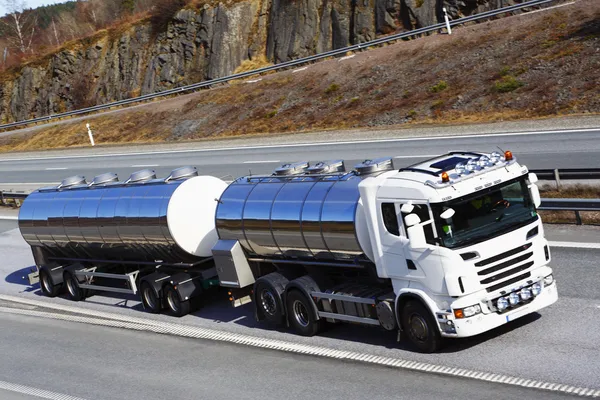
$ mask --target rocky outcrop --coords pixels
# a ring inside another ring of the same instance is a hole
[[[276,63],[374,39],[378,35],[430,25],[442,21],[441,8],[446,7],[454,18],[510,4],[513,0],[245,0],[228,5],[206,6],[199,10],[180,10],[164,32],[156,35],[149,24],[140,23],[123,32],[109,32],[60,51],[44,60],[25,66],[11,74],[5,73],[0,79],[0,122],[7,122],[41,116],[132,97],[231,74],[244,60],[265,54],[269,60]]]

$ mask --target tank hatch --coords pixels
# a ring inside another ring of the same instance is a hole
[[[77,175],[73,176],[63,179],[58,187],[59,188],[66,188],[78,185],[86,185],[87,183],[84,176]]]
[[[274,175],[279,175],[283,176],[288,175],[296,175],[304,173],[309,167],[309,162],[296,162],[294,163],[287,163],[278,168],[274,171]]]
[[[381,157],[383,158],[368,159],[354,166],[357,175],[365,175],[380,172],[389,171],[394,169],[393,164],[392,158],[386,157]]]
[[[94,177],[90,185],[91,186],[93,186],[105,184],[118,182],[118,178],[117,174],[109,172],[107,172]]]
[[[343,160],[332,160],[328,161],[324,161],[318,162],[307,168],[306,172],[311,175],[318,174],[327,174],[339,172],[345,172],[345,166]]]
[[[198,172],[196,167],[188,166],[178,168],[174,169],[166,179],[166,181],[175,180],[179,180],[184,179],[195,176],[198,176]]]
[[[156,174],[154,170],[150,169],[146,169],[138,171],[132,173],[126,182],[127,183],[136,183],[148,181],[154,179],[156,179]]]

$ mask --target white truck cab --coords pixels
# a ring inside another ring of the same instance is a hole
[[[517,163],[511,152],[501,153],[453,152],[395,171],[364,180],[359,186],[371,243],[372,259],[376,265],[378,277],[391,279],[396,299],[396,310],[408,299],[417,299],[427,306],[439,325],[441,337],[464,337],[473,336],[550,305],[557,301],[557,291],[550,266],[550,252],[536,207],[541,203],[535,174],[529,174],[526,167]],[[428,332],[428,325],[418,312],[405,328],[412,341],[427,341],[438,332]]]

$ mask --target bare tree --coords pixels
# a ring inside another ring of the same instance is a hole
[[[1,4],[8,10],[7,19],[1,19],[0,22],[3,26],[7,34],[6,36],[11,46],[19,49],[23,54],[32,49],[32,43],[35,32],[36,23],[36,19],[30,16],[23,15],[28,3],[24,0],[2,0]]]

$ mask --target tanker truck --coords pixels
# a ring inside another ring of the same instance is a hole
[[[270,175],[241,177],[228,185],[215,177],[199,176],[194,168],[178,168],[167,179],[156,179],[152,171],[139,171],[122,183],[112,174],[102,174],[88,183],[81,177],[68,178],[58,186],[37,190],[24,201],[18,220],[22,235],[32,248],[43,294],[56,297],[63,289],[71,300],[82,300],[95,289],[139,294],[144,308],[152,313],[166,310],[177,317],[187,314],[214,285],[224,286],[234,307],[251,302],[256,320],[286,325],[303,335],[316,335],[325,324],[343,322],[376,326],[406,338],[421,352],[436,352],[444,339],[474,336],[546,307],[558,299],[550,262],[550,252],[536,208],[541,203],[535,175],[518,163],[511,153],[452,152],[396,171],[391,158],[367,160],[347,172],[343,160],[314,163],[301,162],[282,165]]]
[[[89,184],[82,175],[66,178],[58,186],[42,188],[30,194],[23,203],[19,213],[19,228],[24,239],[31,246],[37,269],[30,277],[30,283],[40,282],[41,291],[45,296],[53,297],[65,292],[68,298],[75,301],[83,300],[97,290],[138,295],[146,311],[157,313],[165,309],[174,316],[182,316],[190,312],[208,290],[219,285],[211,251],[217,240],[214,223],[216,202],[228,184],[212,176],[199,176],[195,167],[182,167],[172,171],[166,179],[157,179],[154,170],[135,171],[126,181],[120,182],[116,174],[106,173],[96,176]]]
[[[216,210],[216,228],[219,239],[212,250],[220,284],[229,288],[229,298],[235,306],[253,301],[255,318],[271,323],[286,324],[300,334],[310,336],[317,334],[327,323],[345,322],[370,325],[398,333],[398,339],[405,336],[421,352],[436,352],[444,339],[474,336],[541,309],[557,301],[557,289],[549,263],[550,252],[536,208],[540,205],[537,177],[517,162],[510,150],[503,153],[453,152],[398,170],[394,169],[391,158],[367,160],[346,173],[343,161],[320,162],[311,166],[305,162],[284,165],[271,175],[242,177],[230,184],[220,197]]]

